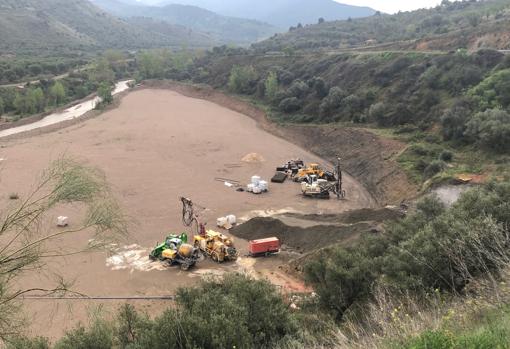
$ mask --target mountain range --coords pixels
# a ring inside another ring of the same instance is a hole
[[[280,30],[275,27],[259,21],[220,15],[213,12],[196,6],[176,4],[172,4],[159,6],[148,6],[133,0],[91,0],[94,4],[108,12],[123,19],[138,17],[145,17],[167,22],[176,25],[181,25],[196,31],[207,34],[213,39],[215,43],[248,45],[249,44],[269,37]]]
[[[287,29],[291,26],[295,26],[299,23],[304,24],[302,25],[316,23],[320,17],[328,21],[371,16],[377,12],[369,7],[352,6],[339,3],[333,0],[140,0],[139,4],[142,3],[153,5],[178,4],[197,6],[225,16],[229,16],[252,19],[268,23],[272,25],[283,29]],[[123,0],[125,1],[136,2],[135,0]]]
[[[0,0],[0,48],[2,55],[14,53],[30,54],[76,52],[90,52],[107,48],[130,49],[169,47],[208,48],[224,44],[245,46],[269,38],[274,34],[286,31],[289,24],[316,22],[319,17],[330,19],[341,17],[370,15],[374,10],[343,5],[330,0],[226,0],[166,0],[162,3],[158,0],[142,0],[146,3],[133,0]],[[176,4],[168,2],[181,2]]]

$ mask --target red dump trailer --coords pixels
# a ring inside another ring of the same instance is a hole
[[[279,239],[275,237],[268,238],[249,241],[249,255],[253,257],[267,255],[279,252],[280,250],[280,243]]]

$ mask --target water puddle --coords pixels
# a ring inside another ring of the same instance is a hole
[[[467,185],[446,185],[433,189],[432,191],[439,199],[443,203],[447,206],[450,206],[457,202],[461,195],[471,187]]]

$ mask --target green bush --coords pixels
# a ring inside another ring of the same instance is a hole
[[[442,115],[440,120],[442,127],[442,132],[444,140],[458,140],[463,138],[466,127],[466,123],[469,119],[471,115],[471,111],[464,107],[460,106],[456,106],[445,111]]]
[[[339,87],[335,86],[330,89],[328,96],[324,98],[320,106],[320,113],[322,116],[329,117],[339,112],[342,105],[342,102],[347,95],[345,91]]]
[[[442,161],[447,162],[451,162],[453,159],[453,153],[451,151],[445,150],[440,154],[439,159]]]
[[[54,349],[112,349],[114,342],[114,331],[111,325],[104,321],[98,319],[94,321],[90,328],[88,329],[80,325],[75,329],[66,333],[64,337],[55,344]]]
[[[425,178],[430,178],[444,170],[445,166],[445,165],[444,161],[440,160],[434,160],[425,168],[424,173]]]
[[[466,128],[465,135],[480,142],[483,145],[501,153],[506,153],[510,152],[510,115],[507,111],[496,109],[492,109],[484,112],[478,113],[467,123]]]
[[[237,65],[232,68],[229,78],[228,82],[228,86],[229,90],[236,93],[251,94],[253,93],[257,83],[258,75],[255,70],[253,66],[239,66]]]
[[[20,337],[22,338],[14,338],[8,341],[5,347],[7,349],[49,349],[50,347],[48,339],[41,337],[30,338],[26,338]]]
[[[299,99],[295,97],[289,97],[291,98],[286,98],[282,100],[279,104],[279,109],[284,112],[286,113],[290,113],[295,112],[301,109],[301,103]]]

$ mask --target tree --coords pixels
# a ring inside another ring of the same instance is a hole
[[[440,119],[442,127],[442,132],[444,140],[459,140],[463,138],[466,126],[466,123],[471,113],[470,110],[462,106],[454,106],[444,112]]]
[[[105,104],[109,104],[113,102],[113,97],[112,92],[113,90],[111,85],[105,82],[101,83],[98,89],[98,95],[101,99],[101,103]]]
[[[321,24],[325,22],[325,19],[322,17],[321,16],[318,20],[318,24]]]
[[[288,89],[288,95],[295,97],[299,99],[303,98],[309,93],[310,89],[307,83],[299,79],[298,79],[294,81]]]
[[[329,92],[328,87],[326,83],[323,78],[319,77],[315,77],[310,80],[309,84],[312,88],[314,91],[316,96],[320,99],[322,99],[327,96]]]
[[[324,98],[320,106],[320,113],[324,116],[330,116],[338,112],[342,104],[342,102],[347,95],[345,91],[339,87],[335,86],[330,89],[328,96]]]
[[[64,87],[61,83],[57,81],[50,89],[50,95],[55,105],[58,105],[64,102],[66,97],[66,92]]]
[[[466,125],[465,135],[474,139],[480,142],[484,145],[497,151],[503,153],[510,152],[510,114],[506,111],[498,109],[491,109],[484,112],[477,113]]]
[[[108,83],[113,83],[115,80],[115,74],[111,66],[109,61],[105,58],[100,58],[96,63],[90,74],[90,80],[98,84],[105,82]]]
[[[126,233],[126,224],[117,204],[112,200],[109,188],[102,173],[95,169],[85,167],[70,159],[62,158],[52,163],[50,167],[42,173],[40,179],[29,193],[20,196],[15,205],[5,210],[0,228],[1,247],[0,252],[0,312],[2,320],[0,324],[0,339],[4,340],[16,333],[24,326],[19,317],[19,305],[17,301],[21,296],[35,291],[42,295],[63,294],[70,292],[70,285],[61,279],[49,288],[36,287],[28,289],[20,287],[18,280],[28,272],[46,269],[48,258],[56,258],[98,249],[107,246]],[[42,222],[47,222],[53,209],[59,205],[81,204],[85,211],[83,221],[65,229],[48,229],[42,226]],[[86,231],[92,233],[88,245],[84,246],[77,244],[70,248],[65,248],[54,251],[51,246],[65,236],[79,234]]]
[[[265,81],[265,96],[268,100],[272,102],[274,101],[276,96],[279,89],[278,77],[276,73],[276,72],[273,71],[268,74],[268,76]]]
[[[290,97],[282,100],[279,105],[279,109],[286,113],[290,113],[295,112],[301,109],[301,103],[298,98],[294,97]]]
[[[241,93],[250,94],[254,92],[255,85],[258,78],[258,75],[253,66],[239,66],[237,65],[232,68],[229,79],[228,83],[228,87],[230,91],[237,93]]]
[[[43,91],[39,86],[38,88],[32,89],[29,90],[27,98],[28,98],[32,101],[35,106],[35,111],[38,112],[43,112],[46,106],[46,99]]]
[[[2,97],[0,97],[0,116],[2,116],[5,111],[5,106],[4,101]]]

